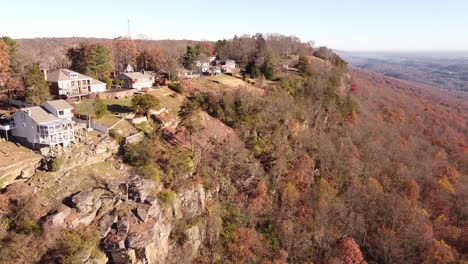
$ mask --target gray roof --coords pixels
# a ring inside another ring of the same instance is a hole
[[[133,79],[138,79],[151,78],[155,76],[153,76],[148,74],[144,74],[140,72],[130,72],[128,73],[122,73],[120,77],[125,76],[128,78]]]
[[[21,110],[26,112],[29,111],[31,117],[36,123],[41,124],[50,122],[59,121],[60,119],[51,114],[47,112],[42,108],[38,106],[32,106],[34,107],[21,108]]]
[[[56,82],[66,80],[74,80],[89,79],[93,79],[90,77],[77,72],[67,69],[59,69],[61,70],[54,71],[47,75],[47,82]],[[77,77],[75,78],[70,77],[70,73],[77,74]]]
[[[57,110],[72,109],[73,107],[65,101],[63,100],[54,100],[45,102]]]

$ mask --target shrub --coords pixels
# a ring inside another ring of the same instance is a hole
[[[302,89],[303,83],[302,79],[300,77],[291,75],[287,75],[282,78],[281,77],[280,84],[281,88],[282,88],[291,95],[294,96],[296,96],[301,89]]]
[[[55,159],[52,163],[52,171],[59,171],[60,169],[63,165],[65,161],[65,158],[63,157],[59,157]]]
[[[113,138],[120,143],[124,140],[124,138],[117,130],[113,129],[112,129],[110,130],[109,131],[109,135]]]
[[[159,198],[163,203],[167,205],[168,204],[172,204],[176,199],[176,193],[172,191],[168,190],[170,191],[164,191],[159,194]]]
[[[36,235],[40,235],[41,229],[36,220],[33,216],[33,211],[34,209],[30,206],[27,206],[20,208],[15,212],[14,216],[10,217],[9,221],[5,222],[9,225],[10,231],[27,235],[35,234]]]
[[[160,107],[160,103],[158,99],[152,95],[150,94],[137,94],[132,97],[131,104],[131,109],[137,113],[147,115],[150,110],[154,110],[159,108]]]
[[[61,250],[62,254],[60,254],[59,259],[59,263],[81,263],[83,258],[90,250],[94,251],[97,250],[99,241],[99,236],[96,232],[92,233],[79,233],[75,231],[70,232],[66,232],[63,236],[61,240]]]
[[[118,212],[118,216],[121,217],[128,217],[130,214],[130,209],[127,207],[123,207],[119,209]]]
[[[119,76],[117,76],[112,80],[114,85],[118,86],[122,86],[124,83],[125,82],[117,77]]]
[[[106,77],[105,76],[104,81],[106,84],[106,89],[111,89],[113,84],[113,82],[112,78],[108,77]]]
[[[143,141],[137,144],[131,144],[126,147],[124,152],[123,157],[124,162],[136,167],[144,166],[148,163],[152,162],[155,158],[155,147],[154,143],[147,139],[144,139]]]
[[[225,242],[229,242],[231,239],[231,233],[236,229],[239,227],[244,226],[246,222],[246,216],[236,207],[230,204],[226,204],[224,208],[223,207],[222,216],[223,230],[221,234],[221,235]]]
[[[171,83],[170,85],[169,83],[169,88],[175,92],[180,94],[184,93],[184,89],[180,83]]]
[[[145,133],[147,135],[151,133],[152,131],[152,127],[149,123],[145,121],[146,122],[143,122],[139,124],[135,125],[135,127],[139,129]]]
[[[106,114],[108,113],[108,111],[106,103],[101,99],[97,98],[93,103],[93,106],[96,118],[98,118],[98,119],[102,117]]]
[[[203,172],[201,173],[201,177],[203,180],[203,185],[205,189],[205,190],[209,190],[213,188],[214,186],[214,180],[209,173],[205,172]]]
[[[355,109],[355,104],[349,95],[347,95],[345,99],[340,102],[340,110],[343,116],[349,116]]]
[[[141,175],[143,177],[147,179],[151,179],[158,185],[160,181],[160,174],[158,166],[156,164],[149,162],[148,161],[145,165],[138,167],[138,171]]]
[[[268,220],[263,222],[256,225],[256,231],[262,234],[271,247],[278,249],[280,248],[280,241],[277,234],[272,222]]]
[[[186,220],[182,220],[177,223],[174,226],[170,233],[170,239],[174,241],[180,245],[183,245],[188,239],[186,232],[189,227],[189,225]]]
[[[188,153],[184,151],[179,149],[175,149],[171,154],[167,162],[166,169],[167,174],[168,178],[166,183],[171,184],[175,188],[180,187],[182,182],[190,176],[193,171],[194,167],[194,162],[192,158]]]

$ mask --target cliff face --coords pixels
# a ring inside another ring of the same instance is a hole
[[[98,189],[83,191],[66,198],[66,206],[56,212],[49,214],[46,218],[46,225],[50,228],[71,228],[90,227],[97,230],[101,239],[102,249],[113,263],[190,263],[205,239],[207,227],[205,216],[206,193],[201,185],[195,185],[178,194],[176,200],[171,203],[163,203],[155,197],[160,193],[155,188],[154,181],[133,177],[128,182],[117,186],[108,186],[106,190]],[[197,219],[189,224],[185,224],[183,229],[179,228],[181,221],[185,223],[186,219]]]
[[[213,222],[206,209],[206,205],[211,196],[200,184],[194,183],[172,194],[173,199],[160,199],[165,192],[153,179],[145,179],[136,174],[134,170],[114,158],[119,146],[115,140],[107,136],[89,137],[85,142],[73,145],[67,148],[42,149],[42,156],[22,148],[22,152],[31,154],[22,160],[4,168],[13,168],[7,173],[23,176],[27,182],[12,184],[8,182],[0,203],[4,213],[0,214],[0,219],[8,219],[17,212],[8,210],[18,201],[28,201],[32,199],[40,205],[35,207],[32,218],[39,223],[43,231],[43,236],[57,237],[53,240],[60,241],[61,238],[54,234],[71,230],[90,230],[98,236],[97,248],[104,253],[96,254],[91,248],[81,253],[80,260],[89,263],[105,263],[110,261],[114,263],[190,263],[208,236],[212,240],[217,238],[220,228],[210,228]],[[48,172],[39,170],[42,164],[53,163],[60,156],[66,161],[58,171]],[[46,245],[50,248],[55,245]]]

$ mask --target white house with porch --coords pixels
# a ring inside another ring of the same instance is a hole
[[[98,93],[106,91],[106,83],[101,82],[90,77],[67,69],[61,69],[48,74],[45,70],[45,78],[50,85],[52,94],[57,97],[80,97],[85,96],[89,94]]]
[[[35,148],[60,144],[65,146],[74,141],[75,138],[73,125],[71,119],[71,111],[72,107],[62,100],[46,102],[42,107],[38,106],[27,107],[20,109],[12,115],[12,125],[11,132],[16,141],[30,145]]]

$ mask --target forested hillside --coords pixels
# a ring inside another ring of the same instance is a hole
[[[104,252],[113,263],[120,259],[142,263],[199,263],[462,263],[468,261],[467,189],[468,185],[468,105],[466,101],[436,93],[430,88],[351,68],[337,55],[327,48],[316,48],[293,37],[257,34],[190,47],[183,43],[177,56],[160,46],[162,54],[172,54],[172,60],[190,65],[196,57],[214,53],[222,59],[235,59],[246,74],[244,79],[224,76],[210,77],[170,83],[175,92],[170,98],[183,98],[184,102],[178,111],[178,124],[174,132],[163,129],[151,120],[142,130],[146,137],[136,145],[122,145],[111,161],[87,168],[74,164],[80,172],[66,172],[67,160],[62,173],[38,171],[28,183],[31,191],[18,196],[19,188],[14,186],[3,191],[0,201],[2,212],[0,260],[7,263],[72,263],[77,260],[94,260]],[[110,231],[99,237],[101,218],[90,221],[85,227],[55,227],[49,223],[64,204],[80,204],[75,197],[90,187],[120,201],[114,204]],[[134,195],[136,182],[149,188],[145,194]],[[65,186],[67,177],[83,184],[78,186]],[[37,47],[21,53],[40,52]],[[66,194],[56,193],[53,189],[66,190]],[[149,208],[145,219],[141,211],[145,208]],[[132,179],[121,188],[125,177]],[[31,40],[19,44],[31,47]],[[59,44],[58,53],[67,52]],[[160,211],[152,214],[154,204]],[[44,188],[49,181],[54,187]]]
[[[339,83],[335,78],[343,73],[337,68],[314,70],[318,65],[312,63],[309,75],[280,77],[280,87],[270,87],[262,98],[240,93],[194,95],[202,108],[232,127],[244,141],[249,151],[236,153],[236,169],[225,171],[233,166],[208,166],[210,162],[202,163],[202,173],[209,175],[228,175],[234,188],[228,189],[222,214],[224,243],[218,258],[242,262],[289,261],[293,263],[313,262],[318,263],[372,263],[446,263],[464,259],[466,250],[467,140],[467,106],[464,102],[438,96],[433,91],[420,88],[416,85],[387,79],[382,76],[353,70],[351,82],[344,90],[339,90]],[[244,162],[253,158],[261,163],[263,169],[258,171]]]

